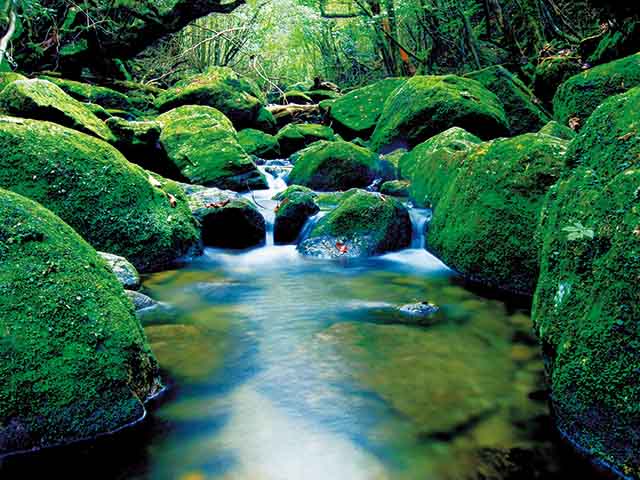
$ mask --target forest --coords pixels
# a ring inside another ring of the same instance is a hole
[[[106,480],[489,480],[640,479],[640,4],[587,0],[0,0],[0,479],[48,476]]]

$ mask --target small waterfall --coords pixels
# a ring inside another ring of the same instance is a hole
[[[426,246],[426,231],[427,223],[432,219],[432,211],[428,209],[409,208],[409,212],[412,224],[412,238],[411,249],[424,249]]]
[[[300,233],[298,238],[299,242],[298,243],[302,241],[308,236],[311,231],[320,220],[330,212],[326,211],[320,211],[315,215],[309,218],[306,222]]]

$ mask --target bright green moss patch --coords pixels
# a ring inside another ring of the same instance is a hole
[[[467,153],[456,177],[446,188],[435,208],[433,219],[429,227],[427,241],[429,247],[447,264],[471,280],[514,293],[532,294],[538,274],[538,245],[533,239],[545,194],[558,179],[563,169],[567,142],[547,135],[526,134],[510,139],[500,139],[479,145]]]
[[[407,79],[397,78],[389,78],[356,90],[330,103],[329,114],[334,129],[347,138],[362,137],[370,137],[381,114],[386,100],[395,90],[405,84]]]
[[[488,90],[494,93],[503,104],[508,119],[511,135],[517,135],[537,131],[545,125],[550,119],[549,115],[540,107],[540,102],[526,85],[516,76],[501,66],[494,66],[464,75],[468,78],[478,81]]]
[[[546,105],[550,106],[554,96],[559,86],[571,77],[580,73],[581,69],[581,65],[579,61],[576,57],[568,56],[555,56],[551,57],[542,58],[535,69],[533,83],[533,88],[537,96],[544,101]]]
[[[97,249],[127,258],[141,271],[165,265],[182,255],[194,246],[198,237],[193,219],[181,190],[173,182],[151,179],[148,172],[128,162],[115,148],[93,137],[47,122],[0,117],[0,187],[9,189],[37,201],[56,213]]]
[[[50,82],[43,80],[19,80],[11,83],[0,92],[0,111],[15,116],[50,121],[97,137],[107,141],[112,141],[114,137],[105,123],[98,118],[84,105],[71,97],[58,87]]]
[[[131,104],[127,96],[119,92],[109,88],[70,80],[47,76],[39,78],[49,81],[59,87],[68,94],[80,102],[95,103],[100,105],[105,108],[126,110],[131,108]]]
[[[412,183],[409,192],[412,199],[420,206],[435,206],[455,178],[467,152],[482,142],[479,138],[458,127],[454,127],[435,136],[419,145],[409,153],[402,157],[399,165],[402,177],[409,179]]]
[[[0,72],[0,93],[8,85],[14,81],[23,80],[27,80],[27,77],[15,72]]]
[[[281,129],[277,134],[276,137],[280,145],[281,152],[284,157],[288,157],[317,141],[324,140],[334,140],[335,136],[334,131],[329,127],[317,124],[289,124]]]
[[[279,158],[281,154],[278,139],[272,135],[253,129],[245,129],[238,132],[238,139],[240,144],[247,154],[266,159],[274,159]]]
[[[402,147],[413,147],[433,136],[454,126],[458,126],[484,139],[494,138],[508,134],[508,123],[504,109],[499,99],[475,80],[450,75],[446,76],[419,76],[413,77],[387,99],[371,140],[372,150],[387,152]]]
[[[577,117],[583,125],[596,108],[610,96],[622,93],[640,84],[640,53],[619,60],[592,68],[572,77],[561,85],[553,99],[554,113],[555,119],[566,125],[571,118]]]
[[[325,191],[342,190],[353,188],[365,188],[383,173],[381,164],[378,155],[368,150],[348,142],[340,141],[331,142],[323,141],[317,142],[300,152],[293,169],[288,178],[288,183],[305,186],[315,190]]]
[[[640,355],[640,332],[637,325],[640,314],[640,189],[640,137],[639,133],[640,87],[610,98],[593,114],[569,149],[567,160],[572,169],[550,193],[542,218],[540,236],[543,240],[540,279],[534,300],[534,323],[543,344],[550,376],[554,409],[560,429],[576,444],[597,459],[634,478],[640,476],[640,389],[638,382],[638,359]]]
[[[91,437],[118,429],[141,419],[144,414],[143,401],[158,390],[157,365],[148,347],[143,331],[121,286],[102,259],[74,230],[52,213],[34,202],[15,194],[0,189],[0,379],[0,455],[18,451],[50,446]]]
[[[551,121],[541,129],[540,129],[539,133],[549,135],[565,140],[572,141],[576,136],[576,132],[570,128],[559,123],[555,121]]]
[[[169,160],[189,182],[201,185],[241,191],[266,187],[266,181],[252,160],[239,144],[237,134],[230,121],[219,111],[213,108],[204,106],[183,106],[170,111],[156,118],[163,126],[160,142]]]

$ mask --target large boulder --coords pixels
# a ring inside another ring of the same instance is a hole
[[[57,216],[34,202],[11,192],[0,189],[0,352],[0,455],[53,446],[116,431],[145,417],[143,402],[159,390],[158,368],[147,343],[142,329],[134,315],[131,303],[116,278],[91,246]]]
[[[97,117],[84,105],[71,97],[53,83],[43,80],[21,80],[15,81],[6,86],[0,93],[0,112],[19,117],[50,121],[94,136],[107,141],[113,141],[114,137],[106,124]]]
[[[399,164],[401,175],[411,181],[409,192],[410,196],[417,205],[432,207],[436,205],[456,176],[463,160],[470,149],[474,148],[482,142],[479,138],[460,128],[454,127],[433,137],[419,145],[410,152],[402,157]]]
[[[599,105],[610,96],[622,93],[640,84],[640,53],[622,59],[592,68],[570,78],[559,87],[553,100],[554,116],[559,122],[566,124],[573,118],[577,119],[577,125],[583,124]]]
[[[640,385],[637,380],[640,355],[640,331],[637,326],[640,315],[640,170],[640,138],[637,131],[640,107],[640,87],[623,94],[610,98],[591,116],[567,153],[567,163],[572,168],[551,191],[543,213],[540,234],[543,241],[539,282],[534,301],[533,316],[536,330],[542,341],[551,386],[553,410],[560,431],[583,452],[629,478],[640,478]]]
[[[296,186],[292,186],[277,196],[278,203],[274,225],[274,240],[276,244],[287,244],[294,243],[300,235],[305,225],[310,218],[319,212],[320,209],[316,203],[317,194],[311,190],[304,187]]]
[[[577,136],[575,131],[570,128],[555,121],[551,121],[542,128],[539,133],[553,136],[562,139],[570,141],[574,139]]]
[[[538,243],[533,240],[544,198],[548,190],[559,178],[564,166],[564,156],[568,142],[551,136],[538,134],[526,134],[509,139],[500,139],[477,146],[468,153],[458,168],[458,172],[436,205],[427,236],[427,244],[445,263],[473,281],[512,293],[532,295],[538,275]]]
[[[288,177],[288,183],[305,186],[314,190],[325,191],[347,190],[351,188],[366,188],[377,178],[381,177],[384,173],[383,168],[378,155],[364,148],[345,141],[319,141],[298,153],[294,167]]]
[[[400,250],[410,245],[412,236],[412,225],[408,211],[398,199],[355,189],[343,194],[337,208],[321,219],[298,246],[298,250],[305,255],[326,258],[359,258],[382,254],[386,252]]]
[[[575,56],[561,55],[542,58],[536,66],[534,73],[533,84],[534,93],[544,102],[546,106],[551,106],[554,95],[560,85],[573,76],[579,74],[582,68],[581,63]]]
[[[122,93],[109,88],[76,81],[48,76],[42,76],[41,79],[49,81],[55,84],[72,97],[81,102],[97,104],[105,108],[110,109],[128,110],[133,107],[127,96]]]
[[[57,214],[96,248],[125,257],[142,271],[164,266],[193,248],[197,241],[196,225],[181,190],[172,182],[152,177],[139,167],[128,162],[114,147],[90,136],[52,123],[0,116],[0,187],[12,190],[37,201]]]
[[[321,103],[321,107],[326,108],[333,127],[340,135],[350,139],[357,137],[367,138],[371,135],[382,112],[386,100],[395,90],[405,84],[408,79],[398,78],[388,78],[362,88],[357,89],[338,99],[325,103]]]
[[[536,132],[550,121],[550,117],[540,105],[541,102],[521,80],[502,66],[494,66],[464,75],[479,82],[488,90],[494,93],[502,102],[509,122],[510,132],[513,135]]]
[[[182,106],[161,115],[156,119],[162,124],[160,142],[169,160],[190,183],[239,191],[266,188],[266,181],[251,158],[243,149],[239,143],[236,131],[228,118],[217,109],[205,106]]]
[[[446,76],[415,76],[390,95],[386,102],[370,142],[372,149],[384,152],[393,151],[400,147],[413,147],[433,136],[454,126],[458,126],[484,139],[489,139],[509,134],[508,122],[503,106],[499,99],[475,80],[450,75]]]
[[[282,156],[286,158],[317,141],[326,140],[334,140],[335,136],[334,131],[329,127],[317,124],[289,124],[283,128],[277,133],[276,137],[279,142]]]
[[[254,126],[263,103],[261,99],[262,94],[255,84],[226,67],[213,67],[205,73],[189,77],[176,85],[158,97],[155,105],[162,113],[184,105],[202,105],[216,108],[229,118],[235,127],[240,129]]]
[[[238,139],[240,144],[247,153],[263,159],[277,159],[281,157],[280,147],[278,139],[274,136],[256,129],[245,129],[238,132]]]

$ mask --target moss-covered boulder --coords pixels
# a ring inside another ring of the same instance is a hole
[[[454,127],[435,136],[419,145],[409,153],[402,157],[399,165],[402,177],[409,179],[411,183],[409,191],[410,196],[418,206],[434,207],[445,193],[457,174],[468,152],[482,142],[479,138],[460,128]]]
[[[321,219],[298,246],[298,250],[305,255],[326,258],[359,258],[382,254],[386,252],[400,250],[411,245],[412,225],[408,211],[398,199],[355,189],[343,194],[337,208]]]
[[[166,265],[187,252],[198,242],[195,223],[181,190],[172,182],[154,178],[139,167],[128,162],[115,148],[104,142],[82,133],[48,122],[0,117],[0,186],[38,201],[61,217],[97,249],[125,257],[142,271]]]
[[[158,369],[140,325],[134,315],[131,303],[116,278],[96,252],[70,227],[50,211],[30,200],[5,190],[0,191],[0,344],[0,455],[46,447],[93,437],[120,429],[142,419],[145,414],[143,402],[159,390]]]
[[[542,58],[536,66],[534,73],[533,84],[534,93],[550,108],[554,96],[559,86],[571,77],[580,73],[582,68],[580,60],[573,56],[565,55]]]
[[[326,140],[335,140],[335,132],[329,127],[317,124],[289,124],[283,128],[277,133],[276,137],[279,143],[282,156],[286,158],[317,141]]]
[[[55,84],[72,97],[81,102],[94,103],[108,109],[130,110],[132,106],[127,96],[119,92],[109,88],[76,81],[47,76],[39,77]]]
[[[12,82],[0,92],[0,112],[19,117],[50,121],[97,137],[107,141],[114,141],[113,135],[104,122],[98,118],[84,105],[71,97],[58,87],[50,82],[43,80],[20,80]]]
[[[640,53],[622,59],[592,68],[570,78],[560,86],[553,99],[554,115],[555,119],[564,124],[568,123],[570,119],[577,118],[580,124],[584,124],[588,118],[600,104],[604,102],[608,97],[625,92],[634,87],[640,85]]]
[[[479,82],[488,90],[494,93],[503,104],[509,122],[510,134],[515,135],[536,132],[552,119],[541,106],[541,102],[521,80],[502,66],[494,66],[464,75]]]
[[[271,134],[276,133],[277,129],[277,121],[271,111],[264,107],[259,109],[256,119],[253,123],[253,127],[258,130]]]
[[[167,160],[160,143],[160,137],[163,125],[157,121],[130,121],[117,117],[111,117],[105,122],[116,138],[114,144],[118,149],[130,161],[146,169],[171,178],[179,178],[180,172],[172,163]]]
[[[203,74],[192,76],[180,82],[157,98],[156,106],[162,113],[184,105],[202,105],[216,108],[226,115],[237,129],[252,127],[257,118],[263,103],[261,93],[255,84],[226,67],[213,67]]]
[[[382,183],[380,186],[380,194],[387,195],[397,197],[405,198],[409,196],[410,182],[406,180],[392,180]]]
[[[274,228],[274,240],[276,244],[287,244],[294,243],[300,235],[305,225],[310,218],[319,212],[320,209],[316,203],[317,194],[309,189],[292,186],[277,196],[280,202],[277,207]]]
[[[437,203],[427,235],[427,244],[445,263],[473,281],[513,293],[529,295],[533,293],[538,274],[538,244],[533,239],[544,198],[548,190],[559,178],[564,166],[564,157],[568,142],[547,135],[526,134],[509,139],[500,139],[477,146],[467,154],[455,177]]]
[[[200,188],[192,186],[188,191],[189,205],[194,215],[201,224],[202,238],[204,245],[213,247],[242,249],[255,246],[264,242],[266,233],[266,225],[264,219],[254,204],[248,200],[241,197],[235,192],[222,190],[215,188]]]
[[[392,151],[400,147],[413,147],[433,136],[454,126],[458,126],[484,139],[489,139],[509,134],[508,122],[503,106],[499,99],[475,80],[449,75],[447,76],[417,76],[412,78],[390,95],[385,104],[371,140],[372,149],[384,152]]]
[[[397,89],[406,83],[407,79],[399,78],[389,78],[355,90],[344,96],[326,105],[333,128],[341,135],[349,139],[357,137],[367,138],[372,134],[381,114],[387,98]]]
[[[240,144],[245,151],[247,153],[263,159],[276,159],[281,157],[280,147],[278,139],[274,136],[255,129],[245,129],[238,132],[238,139]]]
[[[0,72],[0,92],[8,85],[14,81],[23,80],[27,80],[27,77],[15,72]]]
[[[342,141],[321,141],[313,144],[299,153],[296,159],[294,167],[288,177],[288,183],[305,186],[314,190],[324,191],[347,190],[351,188],[367,188],[376,178],[380,178],[384,174],[382,165],[377,154],[348,142]]]
[[[576,136],[576,132],[570,128],[555,121],[551,121],[542,128],[538,133],[549,135],[565,140],[572,141]]]
[[[219,111],[213,108],[204,106],[182,106],[161,115],[156,119],[162,124],[160,142],[169,160],[190,183],[240,191],[266,188],[266,181],[252,160],[239,143],[236,131],[230,121]]]
[[[591,116],[567,153],[567,162],[572,168],[550,192],[542,218],[540,236],[543,240],[540,274],[533,312],[535,327],[542,342],[551,385],[553,409],[559,429],[582,451],[630,478],[640,478],[640,385],[637,380],[640,355],[640,331],[637,326],[640,315],[640,177],[640,137],[639,133],[640,87],[626,93],[609,99]]]

